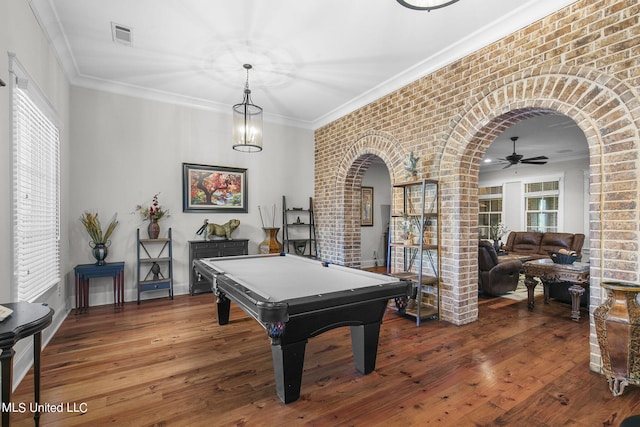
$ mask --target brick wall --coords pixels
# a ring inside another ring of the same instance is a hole
[[[477,232],[478,206],[477,187],[480,162],[487,148],[500,133],[524,118],[558,112],[572,118],[585,133],[590,153],[590,217],[591,311],[601,303],[600,282],[610,280],[639,282],[639,170],[640,88],[640,6],[636,0],[580,1],[501,40],[317,130],[315,134],[315,208],[321,257],[325,259],[356,267],[360,263],[359,188],[364,173],[373,158],[380,157],[388,167],[392,182],[404,181],[403,163],[412,150],[420,159],[420,177],[439,180],[441,197],[441,318],[455,324],[465,324],[477,320]],[[591,341],[592,369],[599,370],[600,362],[597,342],[593,331]]]

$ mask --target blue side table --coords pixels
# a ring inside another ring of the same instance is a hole
[[[89,306],[89,279],[97,277],[113,277],[114,307],[116,309],[124,308],[124,262],[111,262],[103,265],[89,264],[78,265],[74,268],[75,274],[76,306],[75,314],[82,313],[87,313]]]

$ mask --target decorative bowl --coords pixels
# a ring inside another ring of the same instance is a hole
[[[554,263],[561,264],[572,264],[578,259],[578,255],[569,254],[565,254],[557,252],[549,252],[549,254]]]

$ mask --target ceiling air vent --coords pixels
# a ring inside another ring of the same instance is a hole
[[[117,43],[123,44],[128,46],[132,46],[132,32],[131,28],[118,24],[111,22],[113,41]]]

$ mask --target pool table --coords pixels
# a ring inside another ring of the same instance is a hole
[[[231,300],[262,325],[270,337],[277,395],[285,404],[299,399],[306,343],[308,339],[334,328],[350,325],[352,348],[356,369],[363,374],[371,373],[375,368],[380,327],[388,299],[410,295],[412,283],[392,277],[290,254],[276,254],[253,255],[193,260],[195,272],[213,281],[213,291],[217,298],[218,321],[220,325],[228,324]]]

